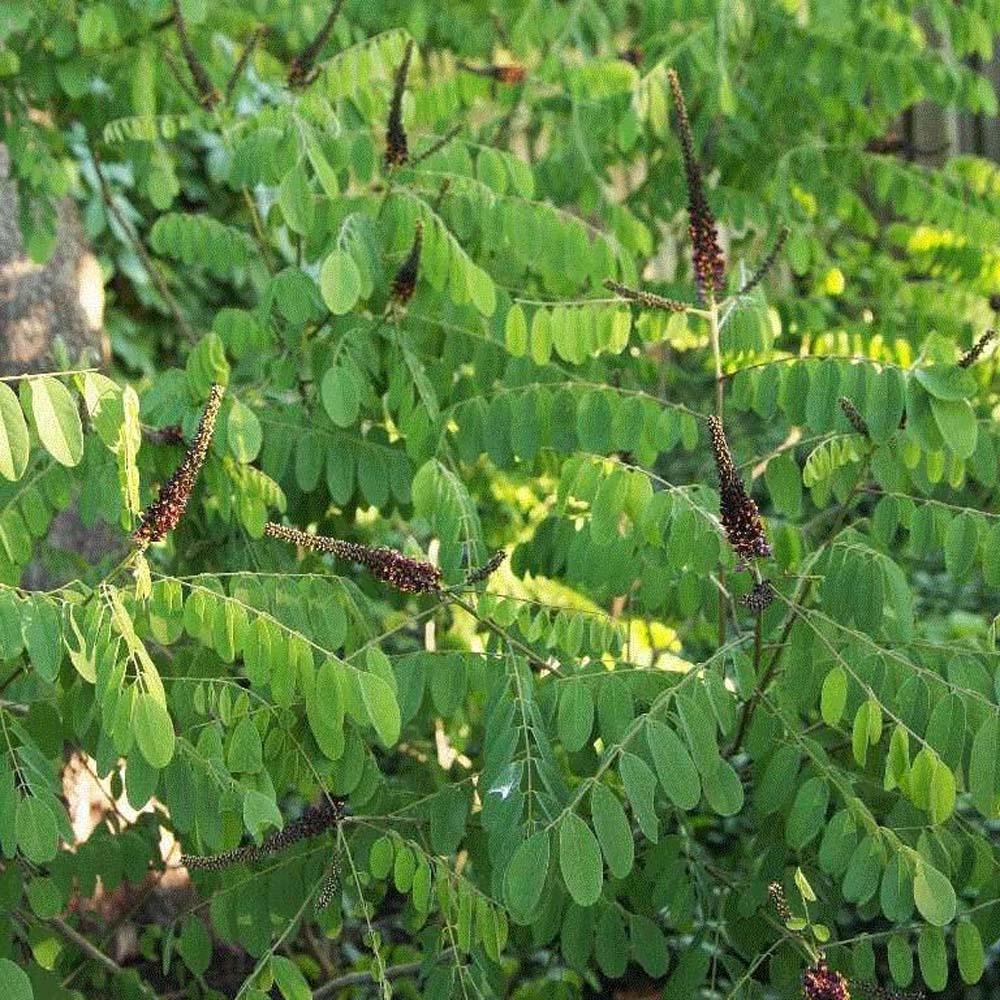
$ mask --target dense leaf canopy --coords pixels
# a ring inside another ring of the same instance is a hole
[[[83,0],[0,5],[0,132],[19,191],[26,248],[39,262],[57,252],[56,204],[70,195],[104,271],[112,364],[100,372],[56,343],[50,371],[0,382],[0,977],[7,999],[58,996],[426,996],[786,998],[909,988],[985,997],[996,990],[1000,911],[1000,676],[994,621],[999,574],[997,364],[988,331],[1000,291],[1000,172],[984,158],[955,155],[933,169],[896,150],[901,118],[919,102],[988,118],[998,102],[977,66],[1000,29],[998,0],[642,0],[539,1]],[[69,510],[105,541],[96,562],[69,551],[52,525]],[[104,781],[83,834],[70,775]],[[120,927],[135,927],[137,945],[120,951]]]

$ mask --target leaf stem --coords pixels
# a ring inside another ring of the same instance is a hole
[[[719,309],[714,296],[710,294],[707,304],[707,315],[709,326],[709,336],[715,374],[715,415],[721,424],[723,422],[724,390],[725,383],[722,368],[720,342]],[[720,647],[725,644],[727,635],[727,611],[726,607],[727,595],[726,581],[727,575],[724,566],[719,569],[718,582],[719,603],[718,608],[718,643]]]
[[[368,984],[378,981],[387,981],[414,975],[420,971],[423,965],[421,961],[403,963],[385,968],[379,980],[369,971],[350,973],[329,981],[317,989],[312,994],[312,1000],[323,1000],[341,990],[351,986]],[[437,957],[440,962],[455,957],[458,949],[452,947],[441,951]]]
[[[803,576],[796,593],[789,602],[789,609],[773,654],[763,674],[756,683],[754,692],[745,704],[729,756],[738,753],[760,699],[774,675],[787,645],[787,641],[796,619],[796,611],[808,597],[815,578],[810,574]],[[843,526],[849,512],[851,503],[861,489],[862,484],[866,478],[873,451],[870,447],[857,479],[842,504],[827,536],[812,556],[810,567],[836,537]],[[755,647],[755,668],[759,665]],[[758,616],[757,628],[761,623]]]
[[[450,601],[463,609],[481,624],[523,654],[535,669],[548,671],[558,676],[563,676],[561,670],[555,665],[540,659],[536,653],[525,644],[513,636],[504,628],[489,618],[480,615],[474,606],[452,591],[442,597],[446,602]]]

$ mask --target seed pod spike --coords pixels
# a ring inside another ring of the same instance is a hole
[[[782,250],[791,230],[786,226],[781,229],[774,244],[754,273],[739,290],[738,295],[746,295],[759,285],[771,270]]]
[[[288,80],[290,87],[302,86],[310,82],[315,76],[313,69],[316,58],[329,38],[338,17],[343,6],[344,0],[335,0],[326,19],[313,39],[292,61],[288,74]]]
[[[496,571],[502,564],[506,558],[506,552],[502,549],[495,552],[486,563],[481,566],[470,571],[467,576],[465,582],[465,586],[472,586],[484,581]]]
[[[260,26],[255,31],[245,46],[231,73],[225,89],[225,100],[227,104],[231,102],[238,83],[257,46],[265,35],[267,30],[265,26]]]
[[[341,854],[339,847],[335,852],[329,869],[326,873],[314,904],[317,912],[324,910],[333,900],[340,885],[341,880],[342,862]]]
[[[434,155],[450,143],[462,130],[463,124],[459,123],[450,127],[445,134],[440,137],[424,150],[422,150],[411,159],[411,166],[415,166]]]
[[[761,580],[754,586],[752,590],[740,598],[740,603],[754,614],[761,614],[770,606],[774,599],[774,590],[770,582],[766,580]]]
[[[193,870],[218,870],[240,863],[250,863],[282,850],[300,841],[314,837],[334,827],[343,820],[345,813],[345,800],[338,798],[325,798],[318,806],[308,806],[298,818],[287,823],[282,830],[269,836],[259,845],[250,845],[215,855],[202,856],[196,855],[181,855],[181,865]]]
[[[773,905],[780,919],[785,923],[792,919],[792,915],[787,903],[783,887],[779,881],[772,881],[768,887],[768,892]]]
[[[845,417],[857,433],[866,438],[871,437],[868,426],[854,402],[849,398],[845,396],[838,397],[838,403]]]
[[[651,309],[659,309],[670,312],[683,312],[690,308],[688,304],[661,296],[654,293],[639,289],[633,289],[612,279],[606,279],[603,283],[604,287],[623,299]]]

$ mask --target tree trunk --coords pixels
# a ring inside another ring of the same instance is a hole
[[[52,258],[43,266],[27,258],[19,222],[19,199],[16,184],[10,177],[9,151],[0,144],[0,375],[14,375],[45,370],[53,366],[53,348],[58,338],[63,343],[72,362],[85,365],[106,363],[110,349],[103,328],[103,281],[99,263],[87,245],[76,207],[70,198],[63,199],[57,207],[57,242]]]

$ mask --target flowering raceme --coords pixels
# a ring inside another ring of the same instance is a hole
[[[182,855],[181,864],[189,869],[218,870],[240,863],[250,863],[282,850],[302,840],[312,838],[330,829],[343,820],[345,813],[345,800],[340,798],[326,798],[317,806],[307,807],[300,817],[286,824],[282,830],[268,837],[259,845],[249,845],[218,854],[205,856],[193,855]]]
[[[342,559],[358,563],[366,567],[376,578],[402,592],[413,593],[436,591],[441,587],[441,570],[427,562],[414,559],[387,547],[371,547],[358,543],[307,533],[269,521],[265,527],[265,535],[311,550],[330,553]]]
[[[677,126],[682,148],[688,193],[689,234],[692,245],[693,269],[701,300],[706,303],[724,291],[725,262],[718,240],[717,224],[705,196],[700,166],[695,156],[692,134],[685,101],[677,73],[671,69],[668,76],[677,116]]]
[[[400,266],[393,280],[391,290],[391,299],[399,305],[405,305],[412,297],[415,291],[419,268],[422,247],[423,231],[423,219],[417,219],[415,226],[414,238],[410,251]]]
[[[495,552],[485,564],[470,571],[466,578],[465,583],[468,586],[472,586],[484,581],[501,566],[506,557],[506,552],[502,549]]]
[[[962,368],[968,368],[980,358],[989,344],[996,336],[996,331],[992,329],[988,329],[976,342],[968,351],[964,353],[958,362],[958,366]]]
[[[926,1000],[923,991],[898,991],[885,987],[880,984],[849,979],[839,972],[830,969],[822,952],[816,953],[809,944],[805,946],[816,956],[815,961],[803,971],[801,979],[803,1000],[852,1000],[852,990],[873,1000]],[[771,902],[784,925],[788,926],[793,916],[787,904],[781,883],[774,881],[768,887]],[[806,939],[798,930],[792,933],[804,943]]]
[[[406,163],[409,158],[408,142],[402,119],[402,103],[413,50],[412,40],[407,43],[401,63],[396,71],[387,124],[385,162],[388,167],[397,167]]]
[[[139,526],[133,534],[133,542],[142,550],[151,543],[160,540],[178,525],[185,511],[199,473],[209,451],[225,388],[217,384],[212,386],[195,437],[189,450],[180,464],[168,481],[162,487],[157,498],[142,515]]]
[[[767,540],[762,520],[756,504],[747,493],[742,479],[734,465],[720,420],[714,416],[709,416],[708,421],[712,449],[719,481],[721,520],[729,543],[735,552],[744,560],[769,556],[772,550]]]
[[[525,71],[523,67],[515,64],[509,64],[490,67],[493,78],[503,83],[510,84],[514,84],[523,82],[525,78]]]
[[[481,67],[476,67],[460,62],[459,67],[467,72],[506,84],[516,84],[524,81],[526,74],[524,68],[517,64],[489,65]]]
[[[806,969],[802,976],[803,993],[806,1000],[851,1000],[851,995],[847,979],[839,972],[829,969],[825,962],[821,960],[814,965]]]

